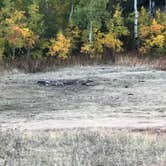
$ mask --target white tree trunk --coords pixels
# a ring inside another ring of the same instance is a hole
[[[152,0],[149,0],[149,14],[151,18],[152,16]]]
[[[70,15],[69,16],[69,22],[71,20],[73,15],[74,9],[74,4],[72,0]]]
[[[48,0],[45,0],[46,13],[48,13],[48,8],[49,8],[48,4]]]
[[[138,37],[138,13],[137,4],[137,0],[134,0],[134,10],[135,14],[134,23],[134,38],[137,39]]]
[[[93,24],[91,20],[90,24],[89,37],[89,43],[92,44],[93,40]]]
[[[155,1],[152,1],[152,17],[155,17],[155,8],[156,6]]]

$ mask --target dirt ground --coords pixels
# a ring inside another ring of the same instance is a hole
[[[75,128],[98,127],[103,127],[123,129],[123,128],[144,130],[145,129],[154,129],[158,131],[166,131],[166,72],[147,68],[145,67],[124,67],[110,66],[80,66],[58,69],[55,71],[42,73],[28,74],[21,73],[16,70],[7,73],[0,76],[0,123],[1,129],[16,128],[34,130],[50,130],[62,128]],[[61,79],[70,80],[76,79],[81,80],[93,80],[94,84],[87,86],[78,84],[74,85],[58,86],[41,86],[37,84],[38,80],[51,81],[63,80]]]

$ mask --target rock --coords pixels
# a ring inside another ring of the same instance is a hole
[[[38,81],[37,84],[41,85],[46,86],[50,84],[50,81],[45,81],[41,80],[43,81]]]
[[[146,81],[142,80],[139,80],[140,83],[144,83]]]
[[[95,81],[89,79],[85,80],[74,79],[70,80],[66,79],[61,79],[63,80],[56,80],[52,81],[48,80],[41,80],[37,82],[38,85],[43,86],[54,86],[59,87],[68,86],[75,85],[90,86],[94,86],[96,85]]]
[[[133,93],[129,93],[128,96],[133,96],[134,94]]]
[[[125,85],[124,89],[125,88],[129,88],[129,85]]]
[[[82,81],[81,85],[90,86],[95,86],[96,84],[97,83],[92,80],[88,80],[90,79]]]

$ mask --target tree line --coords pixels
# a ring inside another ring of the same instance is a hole
[[[133,1],[129,0],[59,0],[1,0],[0,5],[0,60],[13,59],[17,57],[30,58],[28,57],[39,58],[55,57],[64,60],[73,55],[81,55],[79,54],[87,55],[91,57],[100,56],[118,53],[116,52],[130,51],[136,48],[134,36],[134,6]],[[142,6],[143,1],[141,0],[138,3],[139,14],[138,23],[138,29],[137,50],[142,55],[150,55],[154,56],[163,55],[166,53],[166,13],[160,11],[160,9],[156,9],[154,17],[150,16],[148,9]]]

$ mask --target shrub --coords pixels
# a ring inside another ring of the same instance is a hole
[[[86,40],[81,48],[81,52],[89,55],[92,57],[97,56],[98,54],[98,56],[102,54],[104,49],[103,46],[104,33],[100,32],[100,30],[96,28],[93,28],[93,42],[91,43],[90,44],[88,40]],[[87,31],[83,32],[86,33],[86,32]]]
[[[166,30],[165,25],[166,19],[163,19],[163,14],[162,16],[159,10],[156,13],[156,18],[152,19],[148,18],[148,12],[143,8],[142,7],[140,14],[140,18],[139,33],[139,37],[140,45],[139,49],[140,53],[145,54],[151,53],[156,54],[161,54],[165,52],[165,45],[166,37],[165,32]]]
[[[70,39],[66,38],[61,32],[59,33],[58,34],[56,39],[52,39],[50,40],[51,46],[50,44],[48,55],[52,56],[56,56],[63,60],[67,59],[71,44]]]

